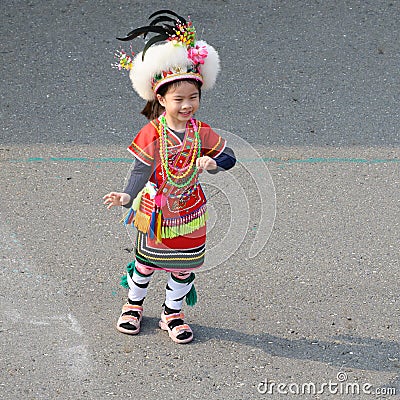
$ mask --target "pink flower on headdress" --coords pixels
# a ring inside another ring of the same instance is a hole
[[[208,55],[208,51],[206,47],[207,46],[201,46],[197,45],[194,47],[190,47],[188,50],[188,58],[192,60],[195,64],[204,64],[204,60]]]

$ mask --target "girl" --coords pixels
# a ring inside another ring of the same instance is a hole
[[[124,192],[111,192],[104,196],[104,203],[109,209],[115,206],[123,206],[130,209],[125,224],[133,224],[138,230],[135,249],[135,262],[128,265],[126,280],[128,288],[128,302],[124,304],[116,326],[119,331],[131,335],[139,333],[143,312],[143,304],[151,278],[155,270],[160,269],[169,272],[164,304],[159,324],[160,328],[167,331],[173,342],[188,343],[193,339],[193,331],[184,321],[182,310],[183,298],[190,306],[196,303],[196,294],[193,283],[196,275],[192,272],[204,263],[207,217],[206,200],[198,179],[199,174],[205,170],[211,173],[232,168],[236,161],[233,151],[226,146],[226,142],[206,124],[195,119],[194,115],[199,107],[202,89],[208,89],[214,85],[219,68],[219,60],[217,52],[205,42],[196,41],[194,28],[191,22],[168,10],[155,12],[150,18],[156,17],[149,26],[139,28],[134,30],[121,40],[130,40],[140,35],[154,32],[159,34],[148,41],[143,51],[132,60],[124,51],[120,52],[118,67],[130,70],[130,78],[136,92],[148,102],[141,112],[151,121],[139,131],[128,149],[135,157],[135,164]],[[150,47],[158,41],[167,41],[163,44]],[[161,21],[170,23],[158,26]]]

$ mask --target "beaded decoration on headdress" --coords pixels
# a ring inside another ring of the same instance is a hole
[[[151,33],[157,34],[146,42],[144,50],[132,59],[123,49],[115,54],[118,61],[114,66],[119,69],[124,69],[130,71],[130,78],[134,88],[143,99],[153,100],[158,89],[165,83],[180,79],[194,79],[200,81],[203,85],[203,89],[207,90],[214,85],[219,69],[219,57],[214,48],[203,41],[196,41],[196,31],[190,18],[186,19],[169,10],[161,10],[152,14],[148,19],[153,19],[150,24],[134,29],[123,38],[116,38],[123,41],[129,41],[141,35],[146,39],[147,35]]]
[[[133,60],[134,54],[131,46],[131,55],[127,54],[122,48],[118,50],[115,51],[114,56],[114,58],[119,61],[112,64],[111,63],[111,67],[120,70],[125,70],[130,71],[132,67]]]

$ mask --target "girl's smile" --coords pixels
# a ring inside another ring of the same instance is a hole
[[[199,91],[193,83],[187,81],[183,81],[177,86],[171,87],[164,96],[157,94],[157,98],[160,104],[165,108],[167,124],[172,129],[177,130],[181,130],[185,128],[187,123],[193,116],[198,109],[200,100]]]

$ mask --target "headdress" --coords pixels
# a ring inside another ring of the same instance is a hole
[[[153,19],[148,26],[139,27],[128,33],[125,38],[116,38],[123,41],[129,41],[143,34],[144,39],[150,33],[158,34],[147,41],[142,52],[132,57],[122,50],[116,53],[118,63],[114,65],[119,69],[129,70],[129,74],[133,87],[140,97],[149,101],[154,100],[157,91],[164,83],[185,79],[194,79],[201,82],[204,90],[210,89],[214,86],[219,69],[219,57],[217,51],[204,41],[197,41],[195,29],[189,17],[188,20],[169,10],[161,10],[152,14],[148,19]],[[162,44],[156,43],[165,42]]]

